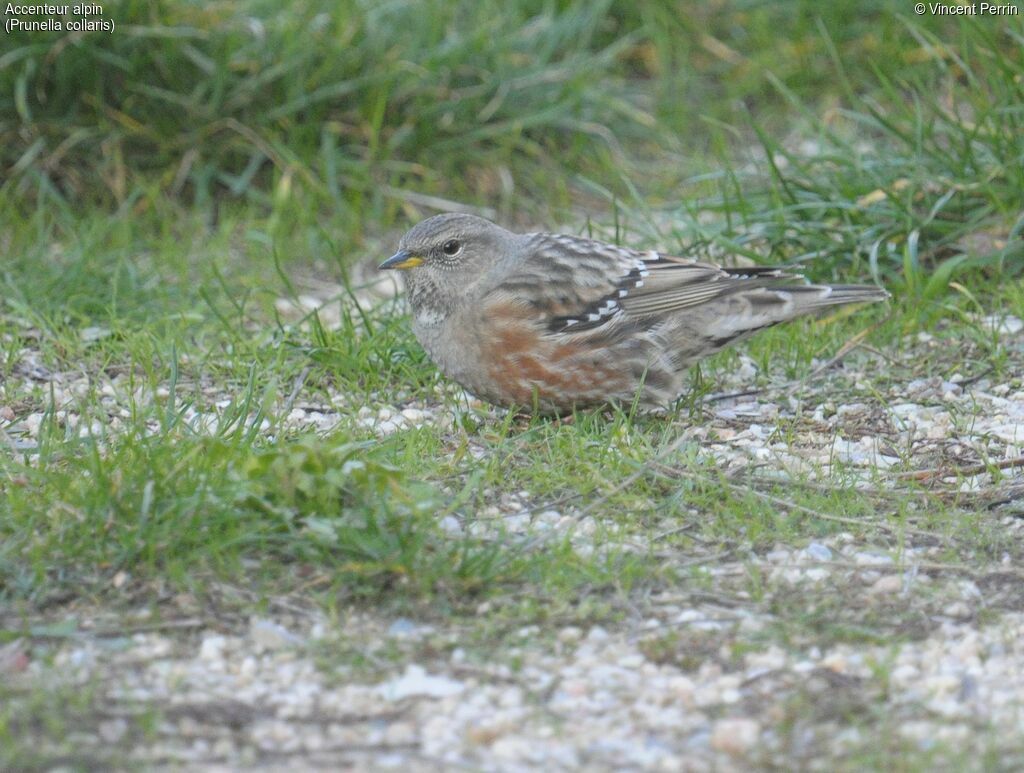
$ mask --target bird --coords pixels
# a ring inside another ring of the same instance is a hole
[[[403,278],[414,334],[441,372],[474,395],[494,405],[563,416],[577,410],[617,404],[653,409],[669,407],[685,390],[688,367],[762,329],[834,306],[887,300],[889,293],[873,285],[818,285],[780,267],[726,267],[652,250],[638,250],[572,235],[548,233],[515,233],[483,218],[465,213],[444,213],[421,221],[401,237],[396,254],[379,264],[379,270],[398,270]]]

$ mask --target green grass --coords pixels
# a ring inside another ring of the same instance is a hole
[[[983,502],[910,482],[888,491],[884,474],[859,489],[860,471],[836,465],[825,480],[814,469],[783,482],[758,473],[738,477],[712,460],[713,434],[685,434],[708,425],[745,356],[758,370],[749,383],[775,402],[797,399],[809,409],[771,422],[771,443],[797,448],[815,428],[813,407],[892,401],[892,389],[921,377],[986,377],[1022,390],[1019,342],[996,335],[979,320],[992,312],[1024,316],[1024,167],[1022,22],[909,17],[905,4],[726,4],[541,2],[300,4],[284,14],[259,2],[121,5],[116,35],[59,42],[45,34],[11,36],[1,56],[0,166],[0,411],[0,508],[0,641],[36,636],[33,621],[63,604],[160,605],[170,589],[212,604],[257,605],[295,591],[332,615],[347,608],[408,614],[458,628],[471,661],[503,656],[512,631],[538,624],[537,642],[550,644],[556,626],[631,625],[658,593],[716,599],[771,615],[774,624],[753,634],[695,639],[685,630],[650,639],[648,652],[685,670],[729,645],[733,656],[773,645],[788,649],[910,641],[928,634],[944,596],[923,592],[901,605],[850,604],[851,587],[789,587],[761,573],[753,556],[845,532],[902,560],[906,543],[938,545],[931,562],[980,570],[1022,550]],[[801,263],[811,278],[882,282],[895,294],[892,304],[777,328],[700,365],[676,410],[660,418],[594,410],[564,422],[473,407],[443,380],[414,339],[399,304],[357,310],[357,263],[388,254],[399,231],[432,210],[424,195],[487,209],[514,227],[564,227],[637,246],[657,246],[715,260],[738,255],[762,263]],[[0,711],[0,741],[36,734],[58,738],[88,711],[87,698],[61,714],[60,696],[39,694],[20,717]],[[884,748],[855,750],[845,764],[916,769],[950,757],[943,748],[917,759],[901,738],[887,735]],[[347,641],[323,655],[324,668],[380,670],[410,655]],[[435,409],[440,421],[379,438],[358,411],[410,407]],[[573,529],[524,537],[498,525],[516,508],[571,516]],[[330,308],[297,320],[280,302],[299,298],[310,281],[336,285]],[[784,725],[792,741],[823,699],[809,687],[788,705]],[[287,417],[298,403],[338,412],[337,423],[322,433],[296,427]],[[842,720],[875,731],[891,719],[854,702]],[[865,349],[848,352],[823,379],[816,370],[862,332]],[[715,575],[716,556],[748,563],[742,576]],[[42,765],[30,746],[17,743],[8,765]],[[916,449],[898,448],[897,473],[925,463]],[[992,615],[1022,602],[1007,580]],[[250,601],[222,601],[222,587],[246,587]],[[975,415],[957,407],[956,427],[969,427]]]
[[[21,277],[8,270],[4,294],[13,310],[4,317],[7,379],[20,373],[24,343],[38,350],[42,367],[67,379],[88,375],[73,392],[58,394],[43,384],[4,397],[21,414],[42,414],[37,447],[3,455],[0,573],[5,595],[39,600],[70,587],[101,589],[118,571],[190,584],[207,575],[248,576],[254,559],[267,586],[287,581],[296,566],[311,566],[344,595],[484,595],[531,583],[571,593],[591,583],[623,587],[667,577],[659,567],[622,557],[580,558],[565,544],[533,551],[444,535],[437,524],[446,513],[468,519],[503,495],[528,490],[526,504],[583,507],[629,531],[652,532],[691,521],[702,538],[723,544],[738,539],[756,548],[840,529],[791,512],[735,488],[690,443],[664,459],[661,454],[706,408],[682,405],[677,420],[588,412],[569,425],[544,419],[491,418],[451,406],[463,416],[452,426],[414,428],[379,441],[356,420],[355,405],[436,400],[436,375],[403,326],[386,311],[345,320],[338,331],[283,325],[257,328],[258,306],[247,312],[219,273],[210,270],[198,285],[155,284],[145,310],[120,305],[97,318],[85,310],[105,305],[80,281],[80,296],[61,313],[55,295],[65,292],[60,274],[50,297],[25,264]],[[804,322],[754,340],[749,356],[785,378],[807,378],[813,357],[827,357],[872,318],[866,312],[831,322]],[[923,317],[916,308],[898,313],[868,340],[879,346],[914,330],[947,325],[952,338],[963,338],[970,303],[961,295]],[[310,399],[351,399],[338,427],[324,438],[298,434],[285,423],[297,382]],[[875,499],[842,489],[799,497],[804,508],[871,522]],[[998,342],[978,330],[976,360],[1005,378],[1013,370]],[[931,514],[929,528],[997,540],[975,520],[960,524],[955,510]],[[701,396],[734,368],[739,354],[730,351],[704,366]],[[152,244],[154,263],[173,274],[176,243]],[[1009,286],[991,295],[1015,314],[1024,312],[1020,289]],[[879,373],[876,389],[914,373]],[[99,237],[114,254],[139,252],[138,246],[112,244]],[[852,385],[845,400],[875,399]],[[674,469],[672,476],[647,466],[653,458]],[[82,332],[98,327],[111,332],[94,340]],[[780,441],[800,428],[778,425]],[[32,290],[31,314],[18,315]],[[86,256],[103,252],[86,244]],[[945,368],[964,369],[956,359]]]
[[[946,325],[1001,377],[1016,366],[1004,347],[972,319],[999,304],[1020,314],[1020,297],[997,283],[1021,268],[1019,85],[1022,69],[1016,27],[905,18],[883,3],[853,12],[863,26],[818,19],[805,6],[790,16],[791,38],[772,39],[779,10],[740,4],[693,20],[655,3],[631,13],[609,5],[515,3],[487,22],[496,7],[478,6],[457,21],[449,4],[425,9],[397,2],[366,13],[353,4],[327,16],[314,2],[255,26],[258,5],[224,3],[207,7],[122,8],[123,35],[106,42],[90,36],[57,51],[45,35],[24,36],[0,59],[13,99],[1,130],[31,139],[27,149],[10,142],[0,208],[4,221],[2,375],[12,380],[29,345],[45,370],[80,384],[66,393],[41,378],[3,396],[19,416],[41,414],[38,456],[5,454],[3,588],[10,597],[43,598],[52,588],[96,584],[121,570],[194,582],[192,567],[232,576],[257,555],[268,578],[309,562],[353,593],[482,593],[532,581],[569,588],[588,579],[559,577],[566,547],[547,555],[447,539],[436,530],[437,514],[467,515],[521,488],[533,503],[556,502],[632,514],[626,526],[645,528],[707,506],[701,526],[714,541],[741,537],[755,546],[807,532],[805,518],[780,518],[771,505],[737,496],[688,449],[695,477],[683,487],[643,468],[678,436],[673,422],[594,413],[570,425],[497,419],[458,409],[394,308],[356,312],[341,294],[341,326],[327,331],[314,314],[301,325],[282,317],[275,301],[295,295],[295,271],[345,281],[363,234],[380,232],[403,214],[381,185],[465,198],[501,208],[509,203],[473,174],[507,165],[525,180],[542,172],[558,183],[514,197],[527,207],[560,206],[588,190],[597,209],[588,226],[598,235],[713,257],[731,253],[764,261],[803,261],[812,276],[880,276],[897,295],[896,312],[866,311],[836,323],[803,322],[762,336],[747,349],[763,373],[799,380],[875,319],[881,322],[866,343],[898,351],[906,335]],[[419,429],[380,441],[354,418],[355,406],[438,401],[458,411],[455,426]],[[284,420],[298,395],[346,405],[340,425],[326,438],[297,437]],[[737,364],[731,351],[704,365],[677,418],[685,424],[706,415],[702,400]],[[351,456],[377,472],[358,479],[332,478]],[[853,517],[875,506],[853,496],[827,504]],[[639,185],[633,175],[668,158],[680,165]],[[740,166],[737,141],[757,137],[753,166]],[[719,160],[682,161],[683,150],[710,147]],[[676,104],[697,95],[702,110],[683,116]],[[736,98],[749,99],[750,119],[733,110]],[[882,384],[849,395],[875,399]],[[711,83],[726,88],[719,99],[707,99]]]

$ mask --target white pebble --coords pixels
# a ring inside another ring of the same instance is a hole
[[[734,756],[742,756],[749,752],[759,739],[760,733],[760,725],[756,720],[748,718],[724,718],[715,722],[711,734],[711,747],[717,751]]]

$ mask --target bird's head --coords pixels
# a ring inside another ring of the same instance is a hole
[[[402,272],[414,314],[427,307],[444,317],[466,296],[472,286],[506,255],[512,254],[516,235],[483,218],[467,214],[442,214],[424,220],[407,232],[400,240],[398,252],[377,267],[382,270],[398,270]]]

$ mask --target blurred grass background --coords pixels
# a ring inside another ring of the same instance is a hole
[[[359,248],[367,234],[427,213],[424,195],[492,207],[504,220],[551,226],[622,206],[638,222],[658,220],[683,248],[707,244],[761,258],[821,258],[822,271],[901,275],[910,284],[927,282],[917,267],[944,264],[944,279],[963,264],[1017,268],[1024,203],[1024,73],[1021,19],[916,16],[905,2],[767,3],[758,1],[599,3],[573,1],[379,2],[304,0],[287,8],[254,0],[225,0],[209,3],[134,1],[104,6],[118,26],[114,34],[17,33],[6,37],[0,61],[0,149],[2,215],[27,218],[43,209],[73,214],[86,208],[156,215],[158,223],[184,208],[216,220],[225,205],[269,220],[272,233],[290,232],[329,222],[335,249]]]

